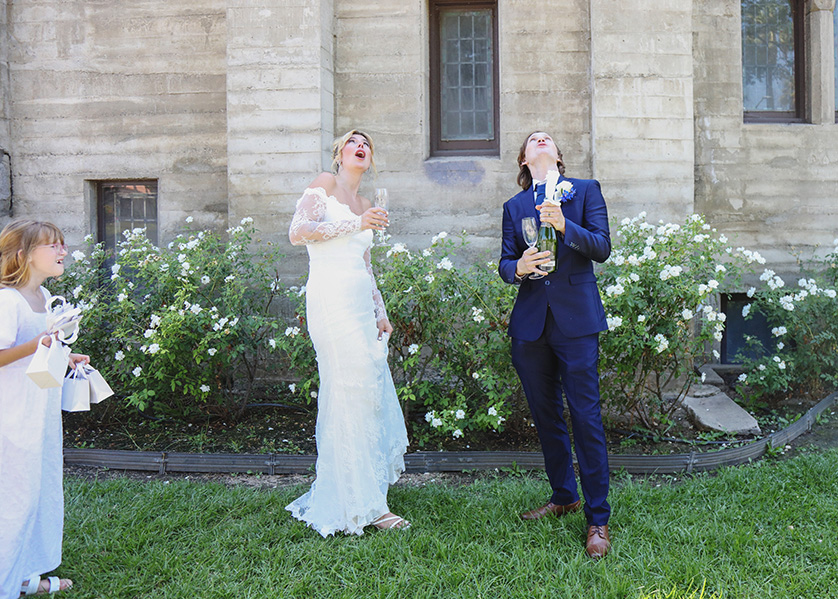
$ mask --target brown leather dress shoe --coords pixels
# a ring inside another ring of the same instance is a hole
[[[582,504],[581,500],[577,500],[576,502],[565,505],[559,505],[549,502],[545,505],[539,508],[520,514],[520,518],[524,520],[538,520],[548,515],[561,516],[581,510]]]
[[[607,525],[598,526],[594,525],[588,527],[586,546],[586,552],[588,556],[594,559],[598,559],[605,556],[610,551],[610,538]]]

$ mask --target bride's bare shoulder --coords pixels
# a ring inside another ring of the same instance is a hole
[[[308,186],[309,189],[321,188],[325,191],[327,195],[333,195],[336,187],[336,183],[335,176],[331,173],[327,172],[323,172],[314,179]]]

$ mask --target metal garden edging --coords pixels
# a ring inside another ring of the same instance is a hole
[[[88,466],[121,470],[138,470],[160,473],[232,473],[303,474],[310,473],[316,460],[315,455],[259,454],[202,454],[65,448],[63,463],[67,466]],[[838,391],[826,397],[789,426],[764,438],[739,447],[704,453],[695,452],[664,455],[608,455],[611,470],[638,474],[696,472],[741,464],[764,456],[769,444],[773,447],[784,446],[812,428],[819,415],[832,406],[838,398]],[[543,455],[538,452],[499,451],[495,452],[468,451],[464,452],[416,452],[405,455],[406,473],[433,472],[459,472],[471,470],[488,470],[511,467],[527,470],[544,468]]]

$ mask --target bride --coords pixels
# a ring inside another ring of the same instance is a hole
[[[306,245],[309,256],[309,276],[306,288],[307,325],[316,351],[320,381],[315,439],[317,447],[316,478],[309,491],[285,508],[325,537],[338,531],[360,535],[368,524],[381,529],[409,527],[409,522],[389,511],[386,493],[404,469],[404,453],[408,444],[405,426],[387,362],[389,334],[393,331],[369,261],[373,230],[383,230],[390,223],[385,209],[372,206],[369,200],[358,194],[363,174],[374,164],[372,139],[364,133],[353,129],[333,143],[333,173],[321,173],[299,198],[288,235],[293,245]]]

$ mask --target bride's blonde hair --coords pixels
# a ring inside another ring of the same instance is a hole
[[[352,129],[339,138],[336,138],[332,145],[332,159],[331,170],[333,174],[337,174],[340,167],[340,155],[343,149],[351,137],[356,134],[360,135],[366,139],[370,147],[370,152],[371,166],[374,172],[377,172],[374,161],[374,144],[372,139],[369,134],[356,129]]]

